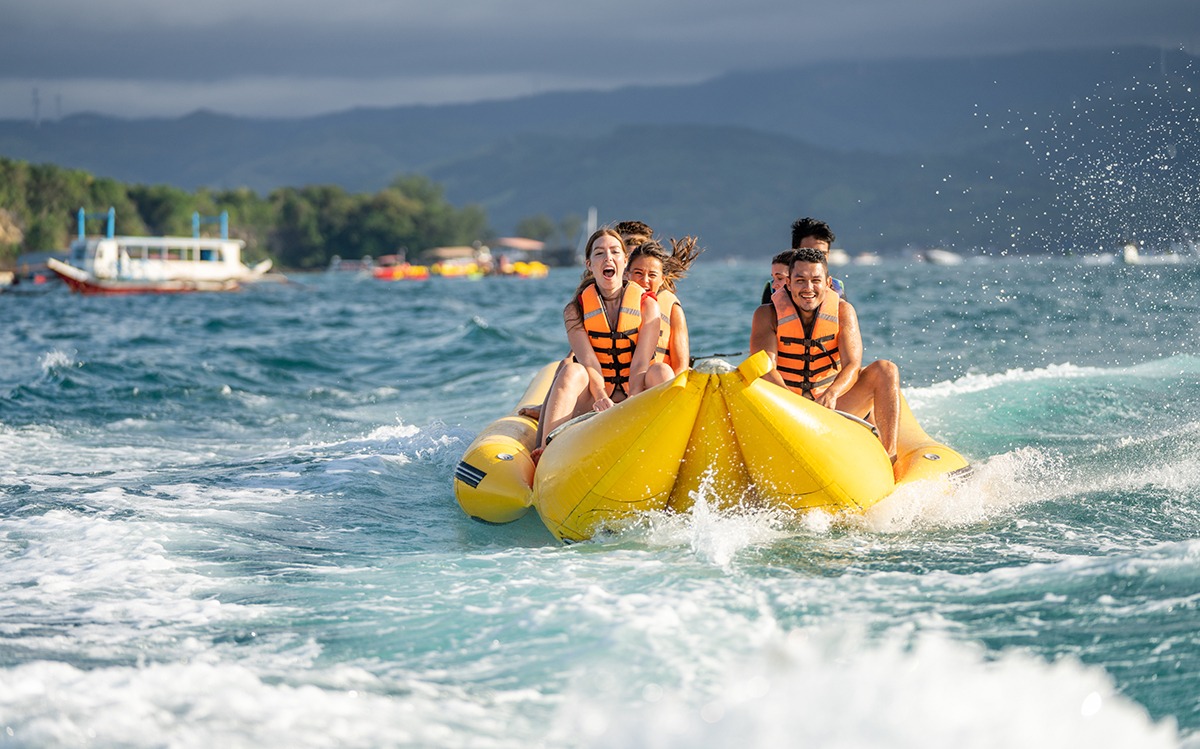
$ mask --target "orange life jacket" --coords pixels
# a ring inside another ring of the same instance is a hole
[[[681,304],[675,294],[665,289],[661,289],[654,295],[660,306],[661,316],[661,322],[657,347],[654,361],[665,363],[673,369],[675,364],[671,357],[669,347],[671,335],[671,317],[674,305]]]
[[[597,286],[593,283],[585,288],[580,294],[583,316],[583,325],[588,334],[591,345],[600,363],[607,394],[611,397],[618,388],[627,395],[630,368],[641,322],[641,300],[645,290],[636,283],[626,283],[624,290],[615,331],[610,329]]]
[[[838,346],[839,320],[838,311],[841,299],[838,294],[828,291],[816,313],[811,331],[806,332],[787,288],[783,287],[771,295],[777,318],[777,369],[788,389],[816,401],[834,380],[840,370],[840,355]]]

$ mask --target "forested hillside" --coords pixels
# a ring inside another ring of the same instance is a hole
[[[39,122],[0,122],[0,155],[73,168],[136,184],[162,184],[235,203],[246,188],[277,209],[286,192],[379,195],[401,175],[419,174],[444,187],[448,204],[484,207],[487,223],[504,235],[532,215],[558,223],[595,205],[603,222],[639,217],[666,234],[698,234],[713,256],[770,253],[786,238],[786,226],[798,215],[818,215],[832,223],[847,248],[888,252],[940,244],[968,252],[1089,250],[1134,238],[1158,244],[1188,238],[1200,223],[1195,175],[1200,128],[1196,104],[1200,83],[1195,57],[1176,51],[1136,48],[1025,53],[985,58],[834,63],[779,70],[740,72],[695,85],[627,88],[619,91],[548,94],[513,100],[439,106],[362,109],[303,119],[250,119],[205,112],[174,119],[125,120],[91,115]],[[319,238],[349,245],[348,232],[304,229],[294,237],[301,245]],[[37,213],[25,217],[27,231],[38,237]],[[358,243],[373,247],[393,242],[370,235]],[[338,199],[327,208],[345,216]]]
[[[281,267],[296,269],[324,268],[335,253],[350,257],[408,252],[413,258],[430,247],[469,243],[487,236],[486,216],[479,207],[454,208],[446,200],[441,188],[422,176],[402,177],[376,193],[350,193],[338,186],[284,187],[262,196],[247,188],[223,190],[201,189],[191,192],[167,185],[128,185],[81,171],[0,158],[0,265],[10,265],[18,252],[63,249],[76,232],[79,207],[90,214],[115,209],[117,234],[191,236],[194,212],[207,216],[228,212],[231,236],[246,240],[248,260],[270,257]],[[89,233],[102,233],[103,226],[89,225]]]

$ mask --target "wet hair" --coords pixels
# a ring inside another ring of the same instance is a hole
[[[668,262],[664,263],[664,279],[663,288],[675,292],[675,282],[685,277],[691,265],[704,249],[698,246],[696,237],[686,236],[681,239],[671,238],[672,252]]]
[[[587,264],[590,260],[590,255],[597,240],[604,236],[615,237],[621,246],[627,259],[629,258],[629,250],[620,234],[614,227],[602,227],[594,232],[589,238],[585,246],[585,268],[579,284],[572,297],[572,302],[576,308],[580,322],[582,326],[583,314],[582,302],[580,296],[584,289],[595,280]]]
[[[806,217],[797,220],[792,224],[791,245],[794,249],[807,237],[827,242],[832,247],[836,238],[833,232],[827,223],[810,217]]]
[[[777,264],[781,264],[790,267],[790,263],[794,252],[792,249],[788,249],[777,254],[772,258],[771,263],[772,265]]]
[[[800,263],[817,263],[823,266],[827,276],[828,274],[828,260],[825,253],[814,248],[801,248],[793,250],[789,266],[789,276],[795,264]]]

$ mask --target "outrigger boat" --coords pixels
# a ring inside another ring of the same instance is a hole
[[[615,529],[639,513],[651,511],[688,512],[699,495],[714,496],[718,506],[744,504],[782,509],[799,515],[810,511],[863,512],[903,485],[925,480],[951,480],[971,471],[965,458],[922,431],[902,395],[896,460],[893,465],[869,422],[826,408],[760,378],[773,366],[766,352],[758,352],[736,367],[713,358],[604,412],[585,414],[553,432],[536,468],[530,456],[536,436],[536,421],[520,414],[521,408],[540,405],[552,382],[556,364],[550,364],[539,371],[512,412],[489,425],[472,442],[455,470],[454,489],[461,507],[470,517],[490,523],[509,523],[534,508],[550,531],[562,541],[586,540],[607,529]]]
[[[78,239],[72,243],[67,263],[51,258],[47,262],[48,267],[65,281],[72,291],[87,294],[121,294],[170,293],[236,290],[242,283],[260,280],[272,268],[269,258],[250,268],[240,261],[244,241],[228,239],[226,219],[222,213],[222,238],[199,238],[199,216],[195,216],[196,231],[193,237],[149,237],[115,236],[113,232],[113,210],[109,209],[107,236],[87,238],[84,232],[85,212],[80,208]]]

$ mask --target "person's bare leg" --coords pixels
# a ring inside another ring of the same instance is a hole
[[[535,408],[520,409],[519,413],[534,419],[537,423],[537,428],[534,445],[534,449],[540,454],[543,437],[546,433],[544,426],[545,422],[542,416],[546,411],[546,405],[560,374],[565,366],[574,360],[569,356],[559,362],[550,386],[540,405]]]
[[[654,363],[648,369],[645,375],[645,388],[648,389],[662,383],[670,380],[674,378],[675,374],[671,367],[664,363]]]
[[[898,367],[892,362],[887,360],[875,361],[870,366],[878,368],[878,375],[874,380],[876,385],[873,410],[876,420],[876,425],[880,432],[880,438],[888,454],[894,458],[897,452],[898,422],[900,405],[900,387]]]
[[[881,442],[890,457],[896,458],[900,391],[898,368],[892,361],[880,360],[870,364],[861,371],[855,385],[838,399],[837,409],[862,417],[868,414],[878,430]]]
[[[586,367],[572,361],[560,370],[551,388],[542,411],[542,417],[539,421],[538,447],[544,448],[546,437],[556,428],[585,410],[592,399],[588,391],[589,377]]]

